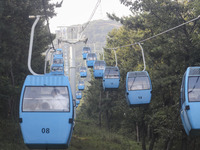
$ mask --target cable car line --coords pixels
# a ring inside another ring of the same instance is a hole
[[[85,30],[91,21],[91,20],[93,17],[97,9],[101,2],[101,0],[98,0],[92,13],[89,19],[85,25],[85,26],[81,28],[83,29],[79,32],[81,33]]]
[[[191,22],[193,22],[199,19],[200,18],[200,14],[199,16],[191,20],[186,22],[174,27],[164,31],[155,35],[145,39],[139,41],[134,43],[125,45],[112,48],[105,48],[107,47],[103,48],[106,49],[111,50],[111,49],[115,50],[121,48],[127,47],[131,46],[136,45],[139,43],[141,43],[152,39],[156,37],[171,31],[178,28]]]

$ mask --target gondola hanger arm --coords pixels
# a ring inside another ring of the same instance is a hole
[[[37,24],[41,16],[39,15],[36,16],[29,16],[29,18],[36,18],[32,26],[31,30],[30,41],[29,46],[28,61],[28,68],[30,72],[34,75],[39,75],[33,71],[31,67],[32,52],[33,43],[34,35],[35,27]]]
[[[115,57],[116,65],[115,64],[116,68],[118,64],[117,62],[117,59],[116,50],[114,50]]]
[[[144,54],[143,48],[140,43],[141,42],[136,43],[139,45],[141,50],[143,59],[144,67],[143,71],[145,71],[146,67],[146,64]]]

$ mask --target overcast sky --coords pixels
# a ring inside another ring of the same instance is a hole
[[[89,19],[96,5],[98,0],[63,0],[63,3],[61,8],[56,8],[56,10],[57,16],[56,16],[50,20],[50,26],[52,34],[56,30],[57,26],[67,26],[81,24],[86,23]],[[101,0],[101,2],[92,20],[103,19],[107,19],[106,12],[111,13],[111,14],[114,13],[119,17],[126,16],[130,15],[131,13],[128,7],[125,6],[120,3],[120,0]],[[54,3],[62,1],[60,0],[52,0]]]

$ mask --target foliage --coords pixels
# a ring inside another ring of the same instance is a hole
[[[128,108],[125,101],[125,79],[127,71],[141,70],[143,69],[143,65],[141,52],[139,47],[136,43],[131,46],[123,47],[126,45],[140,41],[183,23],[188,21],[198,16],[199,8],[199,1],[191,1],[151,0],[137,0],[135,1],[121,0],[121,3],[129,7],[133,14],[132,16],[119,18],[114,14],[107,14],[110,18],[123,24],[121,28],[112,30],[108,35],[105,51],[105,60],[108,66],[115,66],[115,59],[113,50],[108,48],[117,47],[118,67],[120,68],[121,80],[120,87],[117,93],[115,92],[110,92],[106,97],[106,93],[102,91],[103,95],[101,96],[106,98],[110,101],[103,107],[109,110],[99,110],[106,114],[105,116],[101,116],[102,122],[109,119],[110,123],[106,127],[110,130],[122,133],[142,142],[142,150],[147,150],[147,143],[150,144],[149,149],[189,149],[189,147],[196,147],[193,149],[198,149],[198,144],[200,141],[196,138],[186,137],[181,124],[179,113],[179,97],[181,81],[183,75],[187,67],[199,65],[199,45],[197,41],[199,41],[199,19],[193,22],[176,29],[169,32],[146,41],[142,43],[145,55],[147,67],[146,70],[149,72],[153,87],[151,104],[147,107]],[[99,120],[98,111],[94,112],[91,103],[99,89],[94,89],[96,82],[94,79],[90,82],[93,87],[86,92],[90,94],[91,99],[90,103],[86,103],[84,109],[85,109],[92,113],[93,119]],[[98,108],[98,97],[93,104]],[[86,94],[86,101],[89,102],[88,94]],[[188,144],[185,146],[185,141]]]
[[[70,145],[69,150],[74,150],[83,149],[94,150],[92,149],[99,150],[105,149],[108,150],[121,150],[126,149],[133,150],[140,150],[139,144],[138,146],[137,143],[126,137],[121,135],[109,132],[108,131],[103,129],[99,129],[94,123],[93,121],[85,121],[81,119],[82,120],[77,119],[79,120],[76,120],[76,124],[75,128],[71,141]]]
[[[18,114],[20,94],[21,89],[26,75],[30,74],[28,70],[27,63],[29,44],[30,33],[31,29],[34,19],[29,19],[29,15],[44,15],[44,11],[43,6],[41,0],[34,0],[36,1],[28,0],[24,1],[24,0],[10,0],[8,1],[0,1],[0,62],[0,111],[0,126],[1,130],[0,133],[0,147],[4,149],[27,149],[24,145],[21,136],[18,120]],[[43,73],[43,65],[44,59],[41,54],[41,53],[45,51],[50,43],[48,28],[44,23],[45,19],[43,17],[39,22],[36,27],[34,39],[32,67],[35,72],[39,73]],[[48,18],[54,16],[54,4],[49,4],[49,0],[45,0],[45,5],[48,6],[47,15]]]
[[[182,76],[188,66],[196,66],[200,65],[199,59],[200,55],[199,51],[200,29],[199,20],[197,20],[174,30],[141,43],[144,49],[147,68],[145,69],[149,72],[153,87],[151,105],[129,108],[126,103],[125,98],[125,79],[128,71],[141,70],[143,69],[142,55],[139,47],[135,42],[140,41],[183,23],[188,21],[198,16],[200,11],[200,2],[197,0],[184,1],[164,0],[120,0],[122,4],[130,8],[133,13],[132,16],[119,18],[114,14],[107,14],[111,19],[120,22],[122,26],[113,30],[106,36],[104,31],[109,31],[113,26],[108,29],[101,20],[98,30],[96,27],[96,22],[90,23],[92,29],[84,32],[92,37],[89,38],[95,40],[99,39],[99,43],[104,43],[106,37],[105,60],[108,66],[112,66],[116,65],[114,51],[108,48],[118,47],[116,49],[118,66],[120,69],[120,88],[116,91],[103,91],[102,84],[102,80],[98,80],[94,79],[91,71],[92,78],[86,91],[84,91],[84,98],[77,114],[81,119],[77,121],[77,125],[71,143],[71,149],[133,149],[166,150],[177,150],[175,149],[187,150],[191,149],[195,150],[199,149],[200,142],[198,137],[187,137],[184,131],[180,120],[179,111],[179,95]],[[0,146],[9,149],[26,149],[23,144],[19,128],[19,124],[16,124],[18,116],[18,107],[20,92],[25,76],[29,74],[27,67],[27,59],[30,31],[34,20],[28,19],[28,15],[44,14],[42,2],[38,0],[34,1],[13,0],[11,1],[0,1],[0,73],[0,113],[1,119],[0,126],[2,130],[0,132]],[[50,43],[48,28],[44,23],[44,19],[41,19],[36,28],[36,32],[34,42],[32,67],[38,73],[42,73],[44,59],[41,55]],[[47,11],[47,16],[51,18],[54,14],[54,4],[49,4],[49,0],[45,1]],[[131,46],[120,47],[131,43]],[[97,130],[96,125],[99,127]]]
[[[29,15],[43,15],[44,13],[42,2],[39,0],[35,1],[31,1],[15,0],[13,1],[1,1],[0,10],[0,15],[1,19],[0,26],[0,62],[0,79],[1,83],[0,90],[1,90],[0,99],[1,106],[3,110],[0,115],[6,117],[10,116],[17,119],[18,113],[18,106],[20,91],[24,80],[26,75],[29,74],[27,64],[30,30],[31,32],[31,27],[35,19],[29,19]],[[49,34],[47,26],[44,26],[44,18],[42,18],[37,25],[35,33],[33,48],[32,65],[33,70],[38,73],[43,73],[43,65],[44,59],[40,54],[47,49],[47,45],[50,44]],[[54,4],[49,4],[49,0],[45,1],[45,5],[48,5],[47,17],[52,17],[54,14]]]

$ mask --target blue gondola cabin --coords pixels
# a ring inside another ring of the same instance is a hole
[[[67,148],[69,145],[71,139],[73,128],[74,113],[74,109],[71,90],[69,82],[68,77],[63,75],[56,76],[52,75],[30,75],[27,76],[23,86],[20,99],[19,114],[19,120],[24,142],[29,148],[34,149],[38,149]]]
[[[149,75],[147,71],[134,71],[132,72],[128,72],[126,78],[126,100],[128,105],[131,106],[136,106],[140,105],[149,104],[151,100],[151,96],[152,88],[151,81]]]
[[[87,77],[87,68],[83,66],[81,66],[80,69],[80,77],[83,78]]]
[[[76,100],[76,109],[80,103],[80,100]]]
[[[118,67],[114,67],[106,66],[103,73],[103,89],[106,90],[112,90],[117,89],[119,88],[120,78],[120,74],[119,69]]]
[[[53,60],[53,64],[57,64],[64,65],[63,57],[59,56],[61,55],[56,55],[55,53]]]
[[[64,66],[59,64],[54,64],[51,66],[51,70],[50,74],[55,75],[63,75],[64,73]]]
[[[100,60],[99,62],[98,60],[94,62],[93,71],[93,72],[95,79],[99,78],[103,78],[103,70],[104,70],[106,65],[105,61]]]
[[[82,97],[82,92],[81,91],[77,91],[76,94],[76,99],[81,99]]]
[[[90,47],[83,47],[82,51],[82,55],[83,59],[86,59],[89,52],[90,54],[91,52],[91,51]]]
[[[181,106],[180,110],[180,114],[183,126],[187,135],[196,136],[200,136],[200,121],[199,117],[200,111],[200,67],[188,67],[184,75],[182,80],[180,102],[180,106]]]
[[[88,69],[89,68],[93,68],[94,63],[97,59],[97,57],[95,53],[89,53],[87,56],[86,62],[87,64]]]
[[[63,57],[63,53],[62,49],[58,48],[59,49],[56,49],[55,55],[59,55],[59,56]]]
[[[85,86],[84,85],[84,81],[79,81],[78,86],[79,91],[80,90],[84,90]]]

